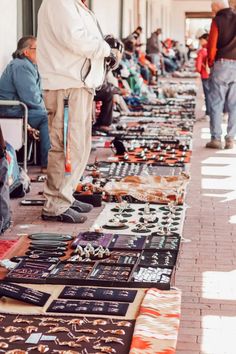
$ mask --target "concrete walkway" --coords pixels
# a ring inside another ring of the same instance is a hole
[[[204,146],[208,138],[208,121],[198,121],[195,126],[194,135],[193,154],[191,170],[191,179],[188,190],[187,197],[188,208],[184,229],[184,241],[179,259],[176,276],[176,286],[182,289],[183,293],[181,325],[179,336],[177,354],[236,354],[236,348],[236,216],[236,149],[227,151],[220,151],[205,149]],[[76,234],[81,231],[87,230],[99,212],[98,208],[90,214],[89,219],[83,226],[66,225],[61,223],[45,223],[40,219],[41,207],[19,207],[19,200],[12,201],[14,226],[2,238],[11,239],[16,238],[17,234],[45,231],[58,231]],[[43,183],[32,184],[31,197],[40,198],[37,194],[43,187]],[[38,169],[31,169],[31,173],[37,174]],[[198,109],[197,116],[202,113]]]

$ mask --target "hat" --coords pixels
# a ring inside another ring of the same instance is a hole
[[[208,34],[208,31],[205,29],[202,28],[198,29],[198,30],[196,34],[196,38],[198,39],[201,39],[204,35]]]

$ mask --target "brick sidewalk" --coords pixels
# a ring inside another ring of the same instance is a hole
[[[176,286],[183,290],[181,325],[179,336],[177,354],[235,354],[236,316],[236,188],[235,178],[236,172],[235,165],[236,149],[228,151],[213,151],[204,148],[207,137],[205,133],[208,122],[199,122],[195,125],[193,155],[191,170],[191,180],[187,195],[187,203],[190,207],[187,211],[184,229],[184,241],[180,255],[176,277]]]
[[[213,151],[203,148],[206,142],[208,122],[198,121],[195,126],[194,135],[193,156],[191,170],[191,181],[189,185],[187,196],[187,203],[190,207],[187,211],[186,220],[184,228],[184,241],[179,259],[176,277],[176,286],[183,290],[181,326],[179,336],[177,354],[235,354],[236,315],[236,197],[235,178],[236,174],[235,163],[236,149],[231,151]],[[14,200],[12,203],[14,226],[1,238],[12,239],[18,234],[47,231],[56,232],[66,232],[75,235],[79,232],[87,230],[101,209],[95,209],[89,216],[89,220],[81,226],[58,223],[45,223],[40,219],[41,207],[19,207],[19,200]],[[36,194],[43,189],[43,183],[32,184],[32,192],[27,197],[41,198]],[[37,175],[38,169],[31,168],[30,172]]]

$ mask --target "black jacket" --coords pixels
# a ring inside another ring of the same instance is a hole
[[[236,12],[234,11],[230,8],[225,8],[227,9],[220,10],[216,15],[216,16],[214,20],[216,23],[218,30],[219,35],[217,45],[217,49],[216,60],[221,58],[230,59],[236,60]]]

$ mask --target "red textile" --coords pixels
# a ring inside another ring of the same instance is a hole
[[[196,62],[196,69],[200,74],[202,79],[207,79],[209,78],[209,74],[207,68],[207,56],[208,58],[207,47],[205,46],[198,51]]]
[[[216,57],[217,49],[218,36],[219,36],[218,28],[216,23],[213,18],[213,20],[211,26],[208,42],[208,63],[209,67],[212,67],[214,63]]]
[[[3,259],[6,253],[16,244],[17,240],[0,240],[0,259]]]

